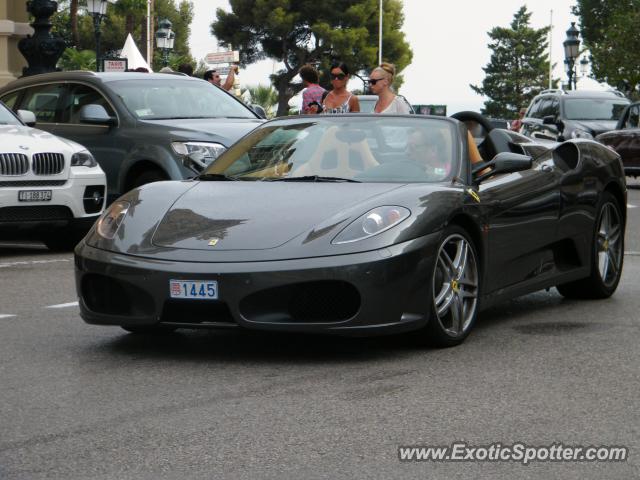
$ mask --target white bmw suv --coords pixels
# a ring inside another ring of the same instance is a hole
[[[0,240],[33,239],[42,240],[49,248],[57,250],[72,248],[84,235],[103,211],[105,204],[106,176],[89,151],[79,144],[28,126],[35,124],[35,117],[32,112],[20,111],[17,117],[0,101]]]

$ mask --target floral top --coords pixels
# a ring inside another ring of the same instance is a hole
[[[349,113],[350,111],[350,105],[349,105],[352,95],[350,94],[348,98],[347,98],[345,102],[337,107],[332,107],[334,108],[327,107],[323,102],[323,113],[328,114],[336,114]]]
[[[313,84],[303,90],[302,97],[302,113],[310,113],[309,108],[309,104],[313,102],[322,103],[322,97],[325,91],[326,90],[317,84]]]

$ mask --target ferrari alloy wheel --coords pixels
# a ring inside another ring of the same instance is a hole
[[[475,321],[477,313],[479,296],[479,273],[477,257],[473,243],[463,229],[456,227],[447,229],[438,249],[432,282],[432,294],[433,308],[428,330],[433,344],[440,346],[452,346],[461,343],[468,334]]]
[[[608,202],[603,205],[598,228],[596,235],[596,254],[598,257],[598,270],[602,281],[605,286],[609,287],[618,281],[622,265],[622,258],[623,254],[622,245],[622,224],[619,211],[617,207],[614,203]]]
[[[601,201],[595,225],[591,263],[591,276],[585,279],[557,286],[558,291],[564,296],[570,298],[584,298],[591,299],[606,298],[612,295],[616,289],[622,273],[624,245],[624,220],[617,200],[609,193],[605,192]]]

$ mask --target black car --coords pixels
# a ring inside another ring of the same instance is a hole
[[[614,129],[623,111],[630,102],[619,92],[578,91],[546,90],[533,99],[522,121],[520,132],[524,135],[540,140],[561,141],[577,138],[593,139],[598,134]]]
[[[124,73],[99,73],[78,71],[52,73],[27,77],[13,82],[0,90],[0,99],[15,111],[20,109],[32,111],[36,117],[36,127],[77,142],[87,147],[106,173],[110,201],[134,187],[158,180],[181,179],[191,174],[183,164],[183,159],[192,152],[200,152],[205,165],[209,163],[230,145],[263,121],[253,111],[227,92],[203,80],[185,76],[128,72]]]
[[[478,309],[511,297],[554,286],[566,297],[608,298],[615,290],[621,276],[626,209],[626,185],[618,155],[594,141],[570,141],[547,149],[514,132],[495,129],[482,117],[454,119],[413,115],[397,116],[353,114],[292,117],[267,122],[218,157],[204,173],[192,180],[154,183],[131,191],[114,203],[75,251],[76,281],[82,318],[88,323],[120,326],[135,333],[180,328],[236,328],[362,335],[424,330],[424,338],[443,347],[461,343],[473,327]],[[472,163],[479,150],[467,134],[466,121],[479,121],[488,133],[479,146],[484,158]]]
[[[621,157],[626,175],[637,177],[640,173],[640,102],[636,102],[628,106],[621,116],[615,130],[603,133],[598,136],[596,140],[614,149]]]

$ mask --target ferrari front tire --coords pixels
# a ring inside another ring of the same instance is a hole
[[[470,332],[476,320],[479,302],[480,284],[480,272],[478,258],[474,244],[467,232],[461,227],[453,225],[444,230],[438,249],[432,276],[431,303],[431,315],[426,328],[427,341],[436,347],[449,347],[457,345],[463,342]]]
[[[615,292],[621,277],[624,255],[624,222],[621,210],[618,202],[614,196],[608,192],[604,193],[597,212],[590,262],[591,270],[590,276],[584,279],[559,285],[556,287],[560,294],[568,298],[593,299],[600,299],[607,298]]]

